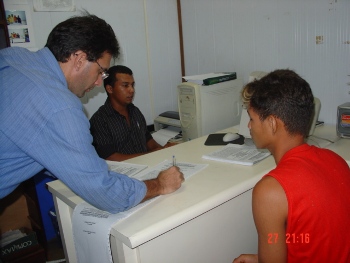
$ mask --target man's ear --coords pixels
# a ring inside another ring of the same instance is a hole
[[[113,92],[113,87],[111,85],[107,84],[105,88],[107,93],[112,94]]]
[[[74,63],[74,67],[78,72],[80,69],[84,64],[87,60],[87,58],[86,53],[81,51],[79,51],[75,52],[75,53],[71,55],[71,57]]]
[[[278,120],[276,116],[271,115],[267,117],[267,120],[272,133],[273,134],[275,134],[277,132],[279,124]]]

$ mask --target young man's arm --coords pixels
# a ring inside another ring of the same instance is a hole
[[[147,148],[148,152],[150,152],[162,149],[164,148],[159,144],[152,138],[148,140],[147,143]]]
[[[107,156],[106,160],[113,161],[122,161],[136,157],[140,156],[146,153],[127,154],[123,154],[119,153],[115,152],[117,153],[114,153],[108,157]]]
[[[276,179],[268,176],[260,180],[254,188],[253,191],[253,215],[258,234],[258,254],[259,262],[272,262],[277,263],[282,262],[286,262],[287,258],[286,233],[286,224],[288,212],[288,202],[285,193],[283,189]]]
[[[258,234],[258,255],[241,255],[232,262],[237,263],[262,263],[266,262],[283,263],[287,261],[286,232],[286,223],[288,212],[288,202],[284,191],[279,182],[270,176],[265,177],[257,183],[253,190],[253,215]]]
[[[148,152],[143,153],[128,154],[124,154],[116,152],[106,158],[106,160],[113,161],[122,161],[136,157],[146,154]],[[150,139],[147,143],[147,149],[149,153],[150,152],[163,149],[163,147],[157,143],[154,139]]]

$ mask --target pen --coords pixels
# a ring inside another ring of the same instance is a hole
[[[173,156],[173,166],[176,166],[176,159],[174,155]]]

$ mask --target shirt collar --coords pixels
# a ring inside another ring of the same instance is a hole
[[[104,105],[108,115],[112,116],[117,113],[119,115],[121,115],[118,111],[114,109],[108,97],[107,98]],[[127,106],[129,113],[135,108],[135,105],[132,103],[131,103]]]

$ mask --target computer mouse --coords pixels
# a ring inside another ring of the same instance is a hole
[[[236,133],[228,133],[226,134],[225,134],[223,138],[223,142],[229,142],[237,139],[241,137]]]

